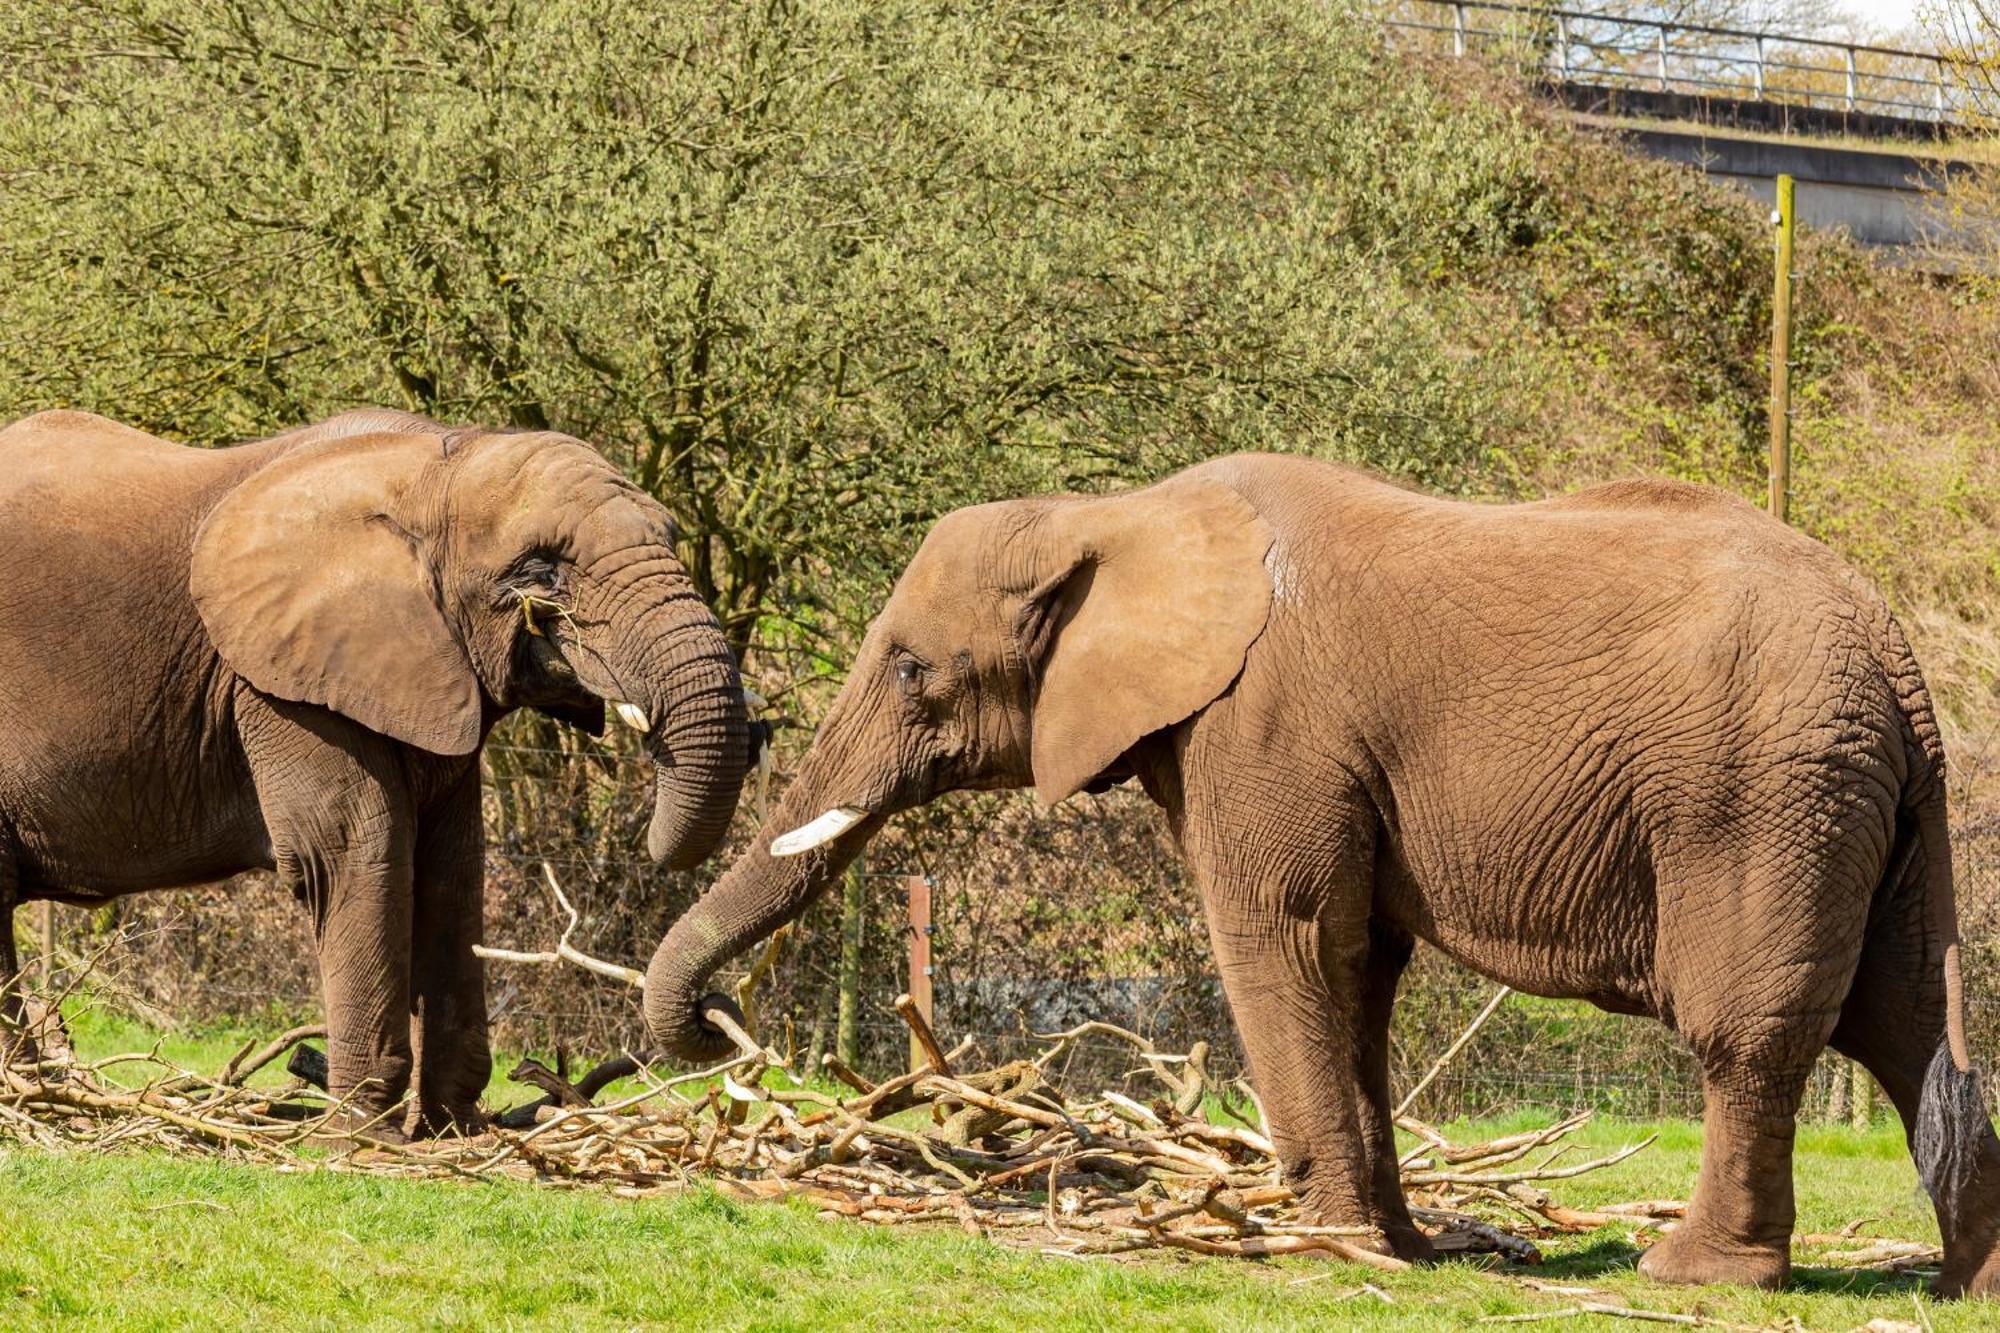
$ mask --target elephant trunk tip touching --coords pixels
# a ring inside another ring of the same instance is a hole
[[[702,993],[706,978],[691,978],[673,962],[676,955],[664,943],[655,955],[647,971],[644,1009],[647,1028],[653,1044],[662,1052],[687,1063],[706,1064],[719,1061],[737,1048],[733,1040],[716,1025],[704,1020],[704,1014],[714,1009],[742,1028],[747,1025],[742,1011],[730,997],[716,992]]]

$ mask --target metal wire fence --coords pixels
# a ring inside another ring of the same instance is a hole
[[[1399,0],[1387,8],[1385,22],[1406,41],[1461,57],[1476,55],[1502,59],[1554,82],[1793,105],[1938,123],[1962,120],[1983,95],[1952,62],[1932,52],[1672,21],[1658,18],[1486,0]]]
[[[832,891],[810,909],[758,995],[765,1035],[812,1058],[837,1044],[843,925],[859,931],[853,1059],[878,1075],[908,1062],[908,1035],[889,1005],[908,985],[909,937],[901,888],[911,875],[929,875],[933,888],[936,1024],[948,1041],[974,1035],[994,1057],[1037,1051],[1032,1035],[1095,1019],[1120,1024],[1175,1052],[1208,1041],[1210,1071],[1225,1081],[1242,1070],[1241,1054],[1213,964],[1199,904],[1155,811],[1138,795],[1118,792],[1044,812],[1018,796],[963,796],[898,819],[870,848],[857,920],[843,923],[843,894]],[[649,807],[643,765],[582,756],[570,746],[502,745],[490,750],[487,940],[514,948],[548,948],[561,925],[539,869],[552,867],[584,916],[573,942],[597,956],[642,966],[666,927],[706,885],[706,875],[661,873],[637,855]],[[127,898],[89,915],[65,908],[68,949],[107,948],[107,996],[192,1025],[226,1018],[275,1021],[313,1010],[315,988],[305,914],[288,895],[252,877],[226,888]],[[1528,1106],[1591,1107],[1641,1119],[1699,1112],[1698,1073],[1681,1040],[1656,1022],[1606,1015],[1585,1004],[1513,996],[1423,1096],[1415,1110],[1434,1119]],[[575,969],[492,965],[488,1001],[502,1049],[546,1054],[561,1046],[582,1060],[644,1046],[635,993]],[[1959,810],[1956,837],[1976,1049],[1992,1059],[2000,1039],[2000,818]],[[1420,947],[1397,1006],[1392,1045],[1395,1085],[1408,1088],[1488,1000],[1494,985]],[[1808,1089],[1807,1114],[1842,1119],[1888,1112],[1846,1062],[1827,1056]],[[1134,1070],[1129,1047],[1085,1041],[1068,1057],[1070,1078],[1114,1087]],[[753,799],[712,867],[725,865],[755,831]]]

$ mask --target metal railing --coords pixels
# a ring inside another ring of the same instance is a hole
[[[1488,0],[1393,0],[1385,19],[1392,28],[1448,38],[1453,55],[1494,54],[1536,65],[1544,77],[1563,83],[1684,93],[1880,115],[1939,124],[1953,124],[1975,105],[1978,95],[1960,71],[1936,53]]]

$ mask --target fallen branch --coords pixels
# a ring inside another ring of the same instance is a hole
[[[1502,984],[1476,1016],[1414,1086],[1408,1091],[1392,1113],[1392,1118],[1401,1118],[1442,1071],[1482,1027],[1512,991],[1510,987]]]
[[[1506,1324],[1539,1322],[1587,1315],[1693,1327],[1720,1328],[1745,1333],[1762,1333],[1756,1326],[1741,1325],[1703,1315],[1658,1311],[1594,1302],[1581,1302],[1572,1306],[1550,1311],[1486,1316],[1477,1321],[1483,1324]]]
[[[219,1078],[220,1083],[238,1087],[252,1075],[305,1040],[326,1037],[326,1030],[322,1025],[295,1027],[271,1042],[246,1061],[244,1057],[251,1048],[251,1043],[246,1043],[228,1063]]]
[[[527,952],[477,945],[472,946],[474,954],[482,958],[513,963],[550,965],[566,962],[601,976],[620,981],[634,988],[643,989],[645,984],[644,974],[637,970],[587,955],[570,945],[569,938],[580,923],[579,914],[564,893],[551,866],[546,861],[542,865],[545,881],[567,919],[554,950]]]
[[[894,1009],[911,1031],[930,1064],[931,1069],[940,1075],[948,1077],[951,1073],[948,1060],[932,1029],[910,995],[906,993],[897,997],[893,1004]]]

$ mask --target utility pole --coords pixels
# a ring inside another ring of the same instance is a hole
[[[1795,190],[1793,176],[1780,174],[1776,181],[1776,207],[1772,216],[1777,231],[1771,355],[1771,381],[1769,465],[1769,511],[1781,522],[1787,521],[1791,465],[1790,452],[1791,393],[1790,378],[1792,269],[1793,259]]]

